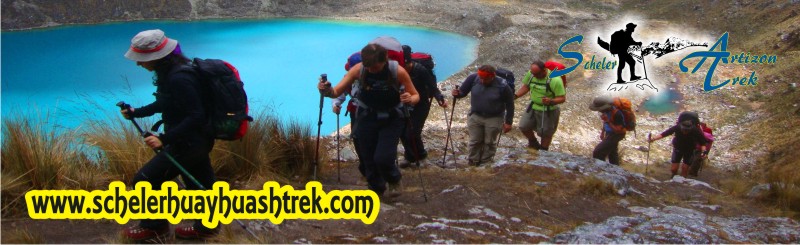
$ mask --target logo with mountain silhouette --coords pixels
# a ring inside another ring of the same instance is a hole
[[[689,41],[675,37],[671,37],[662,43],[660,42],[655,42],[645,45],[640,41],[634,40],[633,33],[637,25],[633,23],[628,23],[625,29],[614,32],[611,36],[609,42],[604,41],[601,37],[597,37],[597,44],[602,48],[608,51],[619,60],[616,64],[617,80],[608,86],[607,91],[622,91],[627,89],[631,86],[644,90],[647,88],[658,91],[648,77],[645,59],[649,56],[654,55],[656,59],[673,52],[691,47],[708,47],[708,43],[700,43]],[[637,63],[642,65],[643,74],[636,74],[636,69]],[[628,80],[624,79],[623,74],[625,70],[629,71]]]

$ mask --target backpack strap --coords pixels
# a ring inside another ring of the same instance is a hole
[[[534,82],[532,81],[534,76],[533,75],[531,72],[531,76],[528,77],[528,80],[522,82],[524,83],[522,84],[527,83],[530,85],[530,84],[543,85],[546,87],[546,92],[552,92],[552,89],[550,85],[550,79],[551,81],[550,75],[552,72],[552,71],[547,74],[547,79],[545,83],[540,83]]]
[[[389,60],[387,63],[391,75],[390,77],[391,81],[390,82],[396,86],[393,86],[398,92],[404,89],[399,83],[398,78],[397,80],[398,75],[397,75],[399,63],[393,60]],[[364,68],[362,62],[362,67],[360,71],[359,79],[355,82],[357,87],[362,91],[364,83],[366,76],[366,72]],[[368,110],[371,108],[356,97],[359,96],[353,96],[352,98],[358,106]],[[403,104],[401,102],[395,107],[399,111]]]
[[[622,111],[614,106],[612,106],[612,109],[610,121],[609,123],[614,124],[615,124],[615,122],[614,118],[615,118],[617,114],[620,114],[622,118],[622,126],[624,127],[628,127],[624,112],[620,113]]]
[[[617,108],[614,106],[612,106],[611,117],[610,115],[609,122],[608,120],[609,125],[613,125],[622,126],[622,128],[623,132],[627,132],[627,126],[628,123],[625,117],[625,113],[621,110]],[[619,125],[615,123],[615,118],[618,113],[622,118],[622,125]],[[634,128],[634,132],[635,134],[635,130]]]
[[[399,64],[398,65],[398,61],[390,60],[386,62],[389,67],[390,72],[391,76],[391,80],[390,82],[395,85],[394,88],[396,88],[399,92],[399,83],[397,77],[398,77],[397,73]],[[356,83],[360,86],[364,84],[363,81],[365,81],[366,76],[366,72],[362,62],[362,66],[360,70],[359,78]]]

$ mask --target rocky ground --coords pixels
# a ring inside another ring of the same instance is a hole
[[[455,154],[447,157],[444,169],[434,165],[441,161],[447,131],[443,108],[433,108],[422,136],[431,155],[421,169],[412,168],[403,170],[405,191],[401,197],[383,201],[379,219],[373,225],[364,225],[358,221],[321,221],[289,220],[277,226],[259,221],[246,222],[267,242],[278,243],[528,243],[543,242],[568,243],[800,243],[800,225],[796,220],[775,216],[772,210],[751,200],[734,197],[719,186],[727,178],[738,177],[751,171],[759,158],[768,153],[765,146],[753,143],[740,126],[749,124],[767,113],[741,91],[727,88],[708,93],[702,92],[702,74],[688,75],[679,72],[675,66],[648,66],[648,74],[659,89],[673,89],[683,95],[682,109],[698,111],[703,119],[716,129],[717,142],[711,154],[711,163],[697,179],[669,178],[669,140],[661,140],[649,146],[645,141],[647,132],[657,133],[674,124],[676,114],[652,115],[642,109],[638,111],[638,133],[621,142],[623,165],[619,167],[591,159],[591,151],[597,143],[600,124],[596,114],[587,109],[593,97],[608,86],[609,74],[579,69],[568,75],[570,82],[566,103],[562,105],[561,123],[550,152],[525,151],[523,136],[516,130],[502,136],[496,161],[481,167],[467,167],[466,162],[466,118],[468,99],[458,101],[451,131]],[[718,31],[672,23],[647,14],[646,10],[635,11],[615,0],[588,3],[581,1],[423,1],[337,2],[305,1],[306,6],[270,1],[246,1],[247,11],[235,12],[237,3],[224,4],[210,1],[189,1],[192,15],[180,18],[199,18],[204,14],[210,16],[259,18],[268,17],[315,17],[416,25],[469,35],[480,39],[477,64],[489,64],[512,69],[519,79],[534,58],[551,59],[562,42],[575,35],[586,35],[586,43],[594,42],[591,34],[595,27],[632,12],[648,20],[639,37],[646,39],[660,34],[651,30],[680,29],[716,35]],[[119,242],[114,232],[120,227],[109,222],[69,221],[95,235],[70,236],[64,222],[3,219],[2,231],[29,230],[45,242]],[[337,173],[334,163],[323,169],[321,181],[326,189],[364,189],[365,184],[355,169],[356,160],[345,136],[341,181],[337,181]],[[239,227],[228,225],[217,242],[253,242]],[[7,28],[8,8],[34,9],[36,1],[3,1],[3,29]],[[472,71],[464,70],[442,82],[439,87],[447,93]],[[643,102],[647,94],[625,93],[637,103]],[[719,68],[718,74],[737,74],[743,72],[734,68]],[[127,10],[125,19],[148,18]],[[586,60],[597,51],[583,47],[582,52]],[[332,142],[327,152],[336,160]],[[664,63],[677,62],[676,57],[666,57]],[[423,184],[428,198],[427,202],[422,198]],[[40,10],[29,16],[48,15]],[[517,100],[517,109],[528,103]]]

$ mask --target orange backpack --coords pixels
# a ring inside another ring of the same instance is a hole
[[[623,114],[624,127],[627,131],[631,131],[631,130],[635,131],[636,123],[636,118],[634,113],[632,109],[632,104],[630,100],[626,98],[622,97],[614,97],[613,100],[614,112],[613,110],[612,115],[616,115],[616,110],[621,110]]]

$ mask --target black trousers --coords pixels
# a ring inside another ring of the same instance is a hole
[[[405,150],[404,156],[407,161],[414,162],[425,159],[428,154],[426,150],[421,136],[423,128],[429,114],[431,106],[428,100],[423,99],[416,105],[410,113],[411,117],[411,129],[406,121],[404,124],[404,128],[401,140],[403,146]]]
[[[619,58],[619,64],[617,72],[617,80],[618,82],[623,81],[621,75],[623,71],[626,66],[626,62],[630,67],[630,79],[631,81],[634,75],[635,77],[635,65],[636,63],[634,59],[631,55],[626,52],[618,54]]]
[[[399,169],[395,163],[397,152],[397,145],[402,131],[403,123],[403,119],[398,116],[396,112],[390,112],[388,117],[379,117],[377,112],[371,111],[366,111],[358,114],[358,125],[356,135],[360,156],[364,166],[364,170],[367,180],[369,189],[374,191],[380,195],[386,190],[386,183],[398,183],[402,177]]]
[[[160,190],[162,183],[173,179],[180,175],[184,181],[187,190],[200,190],[201,188],[191,181],[189,177],[184,175],[167,157],[165,153],[168,153],[199,182],[207,189],[211,188],[216,180],[210,160],[209,154],[214,144],[214,139],[208,139],[210,140],[187,143],[180,143],[168,146],[154,157],[141,168],[134,177],[133,184],[143,181],[149,182],[154,190]],[[140,228],[157,229],[169,225],[168,221],[164,219],[146,219],[140,221]],[[194,226],[195,229],[203,231],[210,230],[201,224],[201,220],[196,220]]]
[[[605,161],[607,160],[610,163],[616,165],[620,165],[619,149],[619,142],[625,138],[625,134],[618,134],[606,132],[606,137],[594,148],[593,153],[593,158]]]

